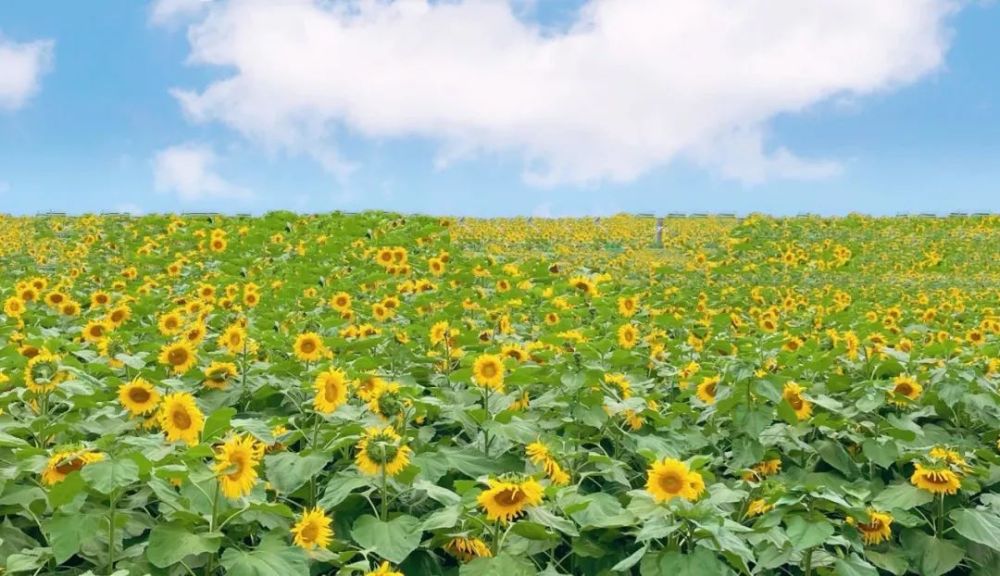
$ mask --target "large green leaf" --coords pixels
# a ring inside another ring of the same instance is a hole
[[[310,479],[320,473],[329,461],[329,457],[318,454],[311,454],[304,456],[297,453],[285,452],[278,454],[270,455],[265,458],[266,476],[276,491],[283,494],[290,494],[306,483]]]
[[[827,520],[814,517],[809,518],[799,515],[786,517],[787,528],[786,533],[795,550],[804,550],[821,545],[834,534],[834,526]]]
[[[280,538],[265,538],[257,549],[247,550],[236,548],[227,548],[221,558],[221,564],[226,570],[227,576],[309,576],[309,559],[301,549],[287,545]]]
[[[125,487],[139,480],[139,468],[135,461],[127,458],[119,458],[117,459],[108,459],[84,466],[80,473],[90,486],[102,493],[109,494],[116,489]]]
[[[989,547],[1000,552],[1000,517],[994,514],[974,509],[960,509],[951,512],[950,516],[954,523],[954,528],[959,534],[972,541]]]
[[[890,486],[877,495],[873,500],[873,505],[884,510],[890,510],[894,509],[907,510],[927,503],[933,500],[933,495],[929,492],[920,489],[908,483],[901,483]]]
[[[419,519],[406,515],[398,516],[387,522],[381,520],[370,515],[363,515],[355,521],[351,533],[354,540],[365,549],[373,551],[381,557],[396,563],[400,563],[414,550],[419,546],[422,532]]]
[[[494,558],[479,558],[463,565],[459,571],[460,576],[532,576],[539,573],[534,564],[527,559],[506,554],[501,554]]]
[[[221,533],[194,533],[189,526],[178,524],[161,524],[153,528],[150,533],[146,550],[146,556],[150,563],[159,568],[166,568],[179,562],[188,556],[198,555],[204,553],[212,553],[218,550],[221,542]]]
[[[92,514],[85,514],[81,515],[58,515],[48,520],[45,524],[46,537],[52,550],[53,556],[57,564],[61,564],[79,552],[82,544],[97,537],[98,530],[104,519],[100,516]]]

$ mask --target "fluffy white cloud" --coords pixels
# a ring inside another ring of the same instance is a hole
[[[193,143],[186,143],[167,148],[158,152],[153,159],[155,189],[159,192],[167,192],[175,194],[183,201],[193,201],[216,198],[246,199],[251,195],[248,190],[227,181],[216,172],[214,168],[218,158],[209,146]]]
[[[51,65],[54,43],[50,40],[42,40],[20,43],[7,39],[0,35],[0,109],[14,110],[23,106],[38,90],[41,78]]]
[[[152,5],[150,12],[150,22],[157,25],[168,25],[187,18],[195,17],[208,7],[211,0],[156,0]]]
[[[562,30],[543,29],[518,17],[520,4],[486,0],[424,1],[219,0],[188,30],[192,63],[224,67],[227,76],[199,90],[174,90],[187,115],[196,121],[218,121],[269,147],[316,155],[337,167],[336,132],[346,130],[370,139],[420,137],[439,143],[441,163],[481,153],[514,154],[523,159],[525,178],[539,184],[601,180],[625,181],[680,157],[719,171],[723,176],[752,182],[770,178],[821,178],[841,169],[836,161],[803,159],[781,146],[771,151],[762,136],[771,120],[831,99],[891,90],[927,75],[941,65],[948,46],[947,17],[956,7],[948,0],[588,0],[570,26]]]

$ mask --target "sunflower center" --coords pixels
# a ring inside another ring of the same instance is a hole
[[[324,387],[324,396],[327,402],[334,403],[338,399],[339,395],[339,387],[337,383],[328,379]]]
[[[946,485],[950,483],[948,477],[943,473],[939,471],[932,471],[924,475],[924,480],[932,484],[939,485]]]
[[[149,401],[151,396],[149,392],[145,388],[136,387],[129,390],[129,398],[134,402],[138,404],[143,404]]]
[[[908,383],[901,383],[896,385],[895,389],[895,393],[906,396],[910,396],[913,392],[912,386]]]
[[[235,467],[235,469],[227,475],[228,479],[232,481],[238,481],[240,478],[247,463],[247,458],[245,454],[239,453],[238,452],[230,455],[229,460],[231,466]]]
[[[312,522],[308,522],[300,531],[300,535],[303,540],[308,543],[313,542],[318,538],[319,528],[316,523]]]
[[[175,427],[184,430],[189,429],[192,425],[192,420],[190,416],[186,411],[181,409],[182,410],[175,410],[172,414],[172,421]]]
[[[497,369],[494,363],[486,363],[482,365],[481,371],[482,375],[486,378],[494,378],[497,374]]]
[[[801,397],[797,394],[792,394],[787,397],[789,403],[793,409],[798,410],[802,409],[803,405],[803,401]]]
[[[76,458],[60,463],[55,468],[56,472],[62,475],[67,475],[82,468],[84,464],[83,460]]]
[[[188,352],[183,348],[175,348],[169,352],[168,357],[169,362],[174,366],[178,366],[182,365],[187,362],[188,358]]]
[[[305,353],[311,353],[316,350],[316,345],[314,341],[310,340],[304,340],[301,345],[301,350]]]
[[[684,488],[684,479],[679,475],[675,473],[667,473],[660,476],[658,480],[658,484],[665,492],[673,494],[679,493]]]
[[[90,332],[91,336],[96,337],[100,337],[102,336],[104,331],[102,326],[98,325],[94,325],[96,326],[91,327]]]
[[[519,505],[525,500],[525,494],[519,489],[515,487],[513,488],[506,488],[498,492],[495,497],[495,501],[501,505],[507,507],[511,507]]]

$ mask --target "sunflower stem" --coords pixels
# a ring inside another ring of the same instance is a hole
[[[387,521],[388,505],[388,499],[386,463],[386,451],[384,445],[382,448],[381,483],[381,488],[382,496],[380,504],[380,517],[383,522]]]
[[[804,564],[804,572],[805,576],[812,576],[812,562],[813,548],[809,548],[805,553]]]
[[[109,505],[109,522],[108,537],[109,541],[108,556],[108,573],[110,574],[114,571],[115,553],[115,527],[116,497],[112,492]]]
[[[940,493],[938,501],[938,512],[935,524],[935,534],[938,538],[943,534],[944,524],[944,493]]]
[[[217,519],[218,503],[221,486],[221,482],[216,479],[216,485],[212,501],[212,511],[210,520],[209,531],[211,533],[215,531]],[[206,568],[205,574],[209,576],[214,573],[215,553],[212,553],[209,557]]]
[[[490,386],[482,386],[483,392],[483,402],[485,414],[482,427],[484,439],[484,455],[488,458],[489,456],[491,439],[489,435],[489,431],[486,425],[486,422],[491,419],[489,404]]]

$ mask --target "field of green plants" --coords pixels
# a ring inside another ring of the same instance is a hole
[[[1,216],[0,225],[0,574],[309,576],[314,575],[813,575],[1000,575],[1000,217],[674,217],[665,219],[659,243],[653,217],[621,216],[599,219],[451,219],[379,213],[306,215],[278,212],[261,216]]]

